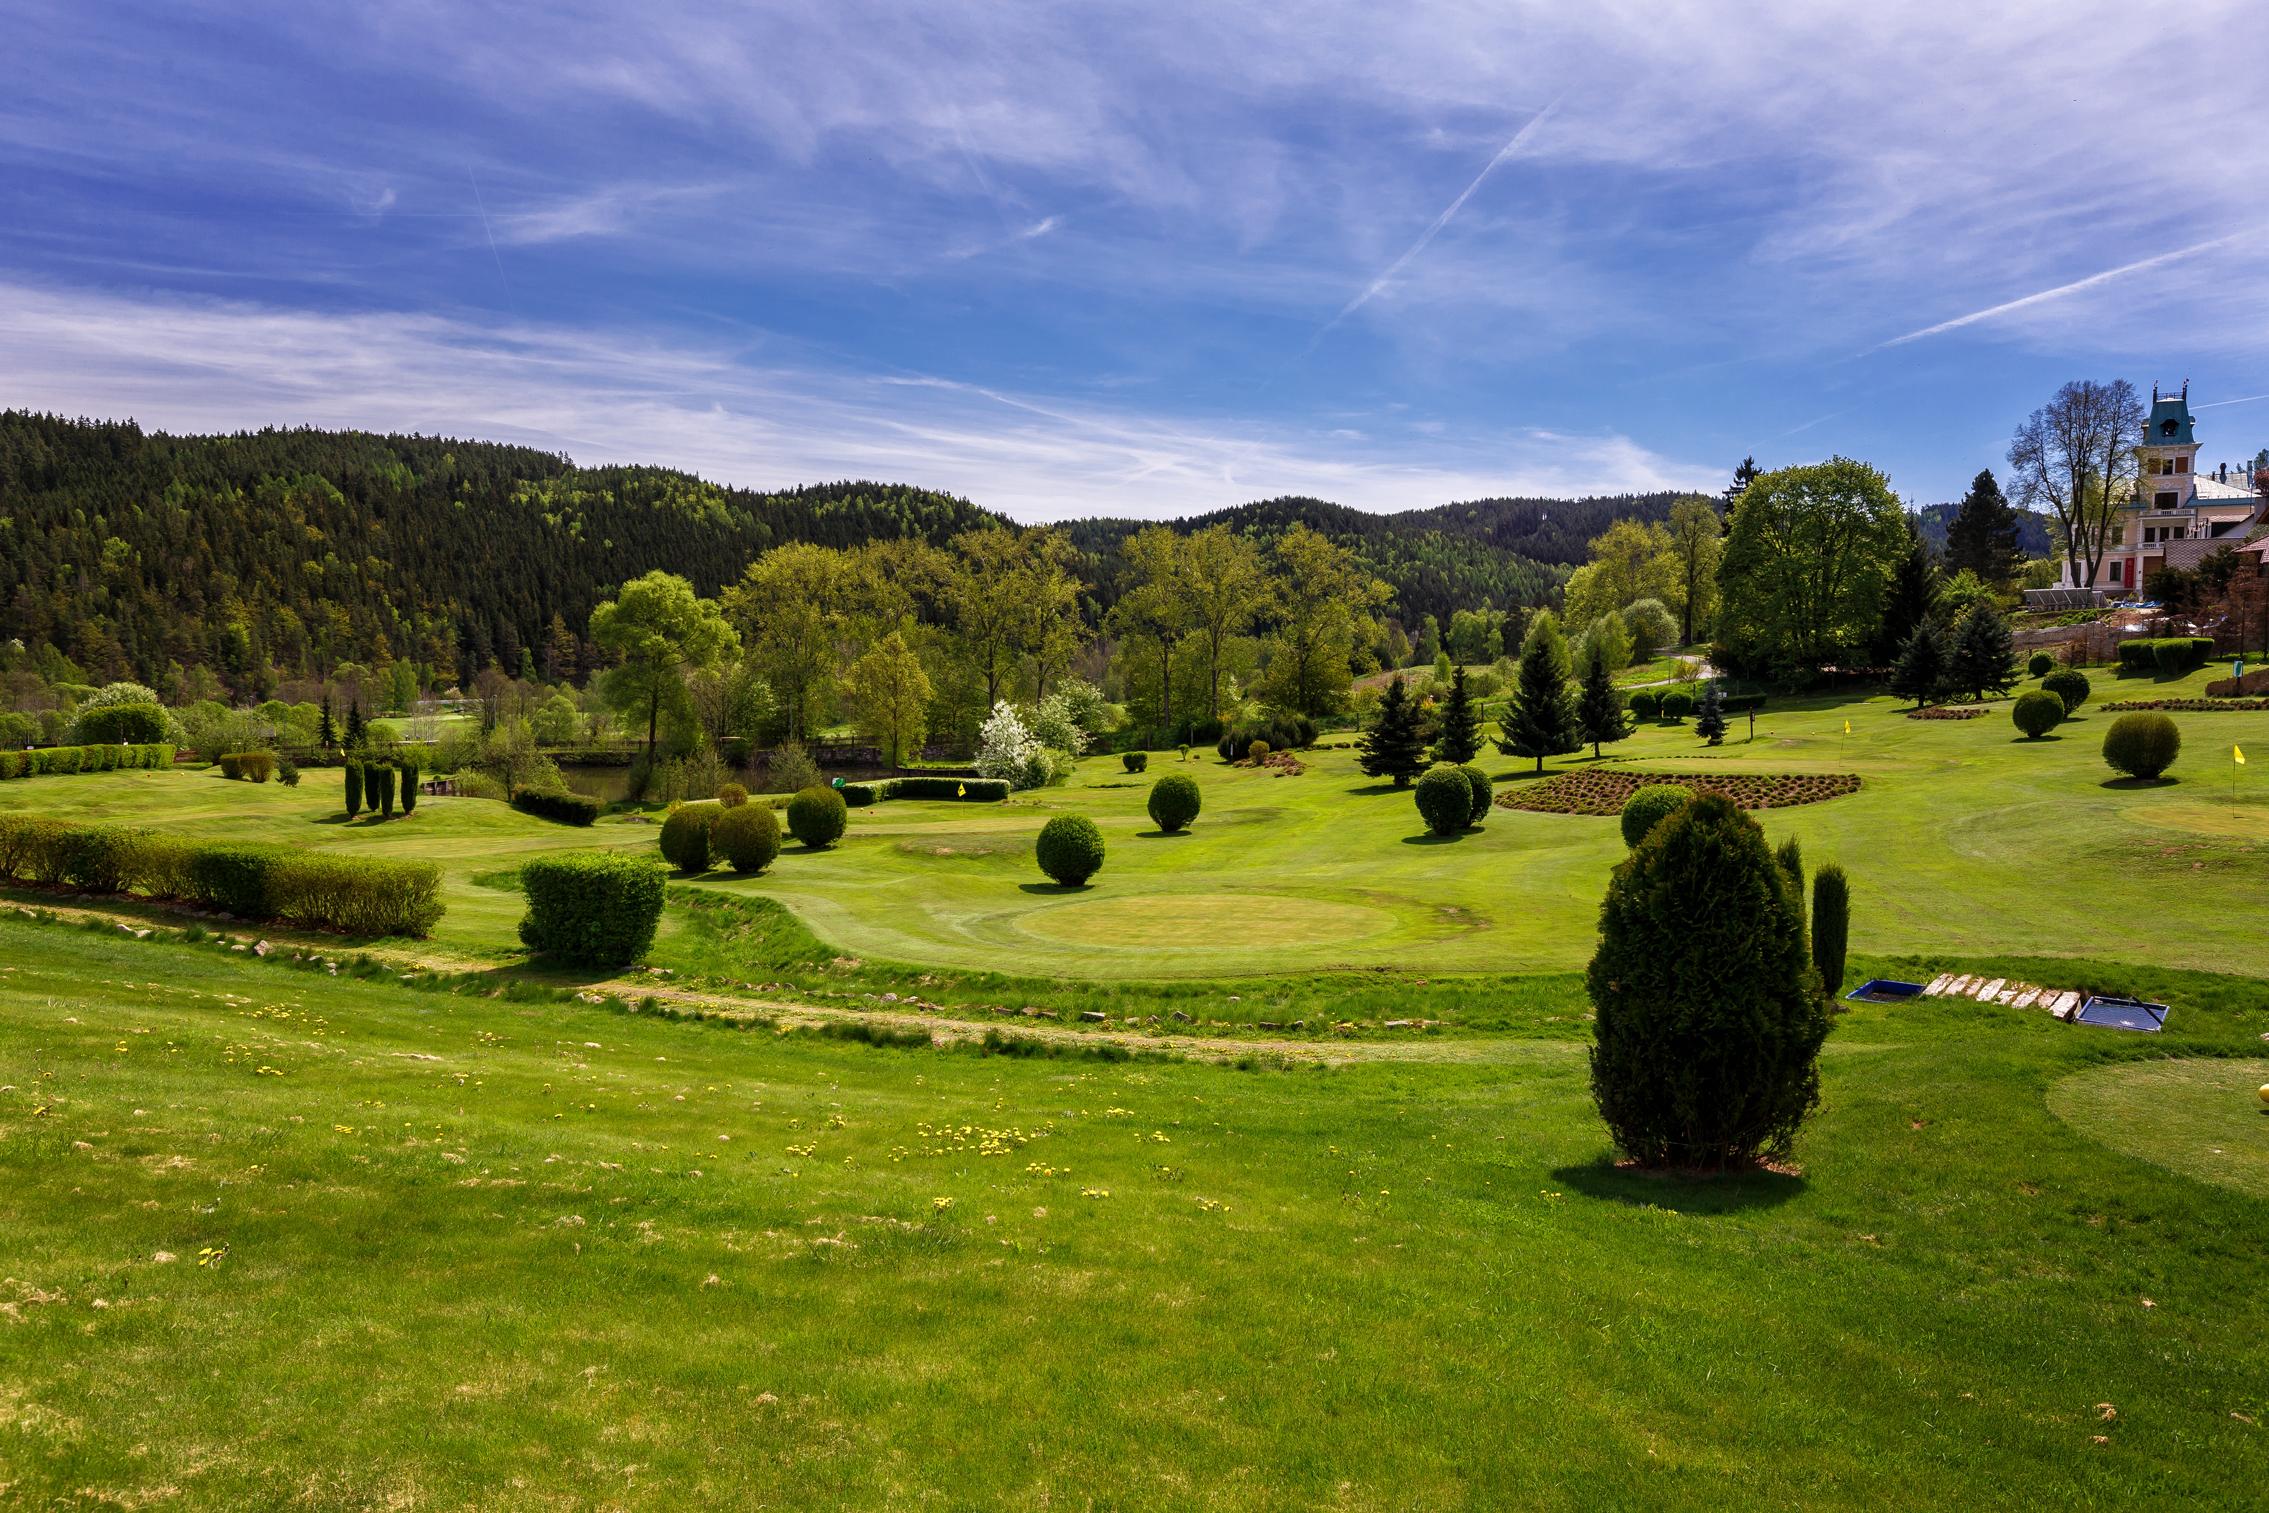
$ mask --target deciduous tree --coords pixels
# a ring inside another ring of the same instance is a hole
[[[2134,496],[2139,466],[2136,450],[2147,414],[2142,399],[2126,379],[2103,383],[2087,380],[2064,384],[2049,404],[2033,412],[2017,431],[2008,452],[2015,498],[2029,507],[2045,506],[2057,521],[2064,554],[2073,582],[2092,587],[2107,547],[2113,512]]]
[[[1812,669],[1867,649],[1878,628],[1887,591],[1910,540],[1905,516],[1882,473],[1864,463],[1837,457],[1825,463],[1781,469],[1759,475],[1744,492],[1735,509],[1719,570],[1721,638],[1740,661],[1785,670]]]
[[[662,712],[685,701],[685,676],[690,670],[710,668],[739,650],[739,638],[713,601],[699,599],[687,579],[657,570],[625,583],[615,599],[604,601],[592,612],[590,639],[618,661],[602,683],[602,697],[612,709],[645,722],[647,755],[652,758]]]

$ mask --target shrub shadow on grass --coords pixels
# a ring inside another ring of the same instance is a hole
[[[1779,1206],[1803,1192],[1808,1184],[1804,1176],[1760,1167],[1715,1174],[1653,1171],[1617,1164],[1605,1158],[1591,1163],[1559,1167],[1550,1174],[1555,1183],[1593,1198],[1697,1216],[1728,1214]]]
[[[2009,744],[2026,745],[2039,745],[2062,740],[2062,736],[2051,733],[2036,737],[2029,737],[2021,734],[2011,738]]]
[[[1439,835],[1429,832],[1403,837],[1403,845],[1434,845],[1451,844],[1463,839],[1464,835],[1472,832],[1468,831],[1447,835]]]
[[[2103,788],[2116,791],[2148,790],[2175,785],[2181,780],[2163,775],[2156,778],[2146,778],[2129,776],[2106,779],[2099,785]]]
[[[1408,785],[1398,786],[1390,782],[1381,782],[1354,786],[1345,791],[1357,795],[1377,795],[1411,791]]]
[[[1093,890],[1091,884],[1066,885],[1050,882],[1042,883],[1030,882],[1018,885],[1020,892],[1043,896],[1076,896]]]
[[[1160,829],[1153,829],[1137,832],[1137,838],[1177,840],[1189,838],[1192,832],[1186,828],[1178,831],[1168,831]]]

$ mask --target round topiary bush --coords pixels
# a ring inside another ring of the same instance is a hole
[[[1202,806],[1202,796],[1198,784],[1186,774],[1171,773],[1154,783],[1148,799],[1148,814],[1163,832],[1172,833],[1184,830],[1198,817]]]
[[[774,813],[768,806],[743,803],[724,807],[710,828],[709,843],[713,852],[724,860],[736,874],[760,873],[776,859],[781,847],[781,831]]]
[[[1760,827],[1722,796],[1703,794],[1657,826],[1614,872],[1601,911],[1600,942],[1586,977],[1596,1016],[1590,1076],[1594,1100],[1618,1147],[1641,1165],[1717,1169],[1783,1153],[1818,1098],[1817,1054],[1828,1028],[1827,1011],[1807,948],[1802,902],[1786,870],[1775,861]]]
[[[2044,678],[2055,669],[2055,660],[2048,652],[2035,652],[2028,660],[2028,671],[2030,676],[2037,678]]]
[[[2058,694],[2043,689],[2029,691],[2019,696],[2012,707],[2012,719],[2017,728],[2029,739],[2038,739],[2054,729],[2067,716],[2064,702]]]
[[[2042,690],[2058,695],[2068,716],[2086,702],[2091,692],[2090,682],[2084,674],[2074,669],[2064,669],[2053,672],[2043,679]]]
[[[1673,784],[1651,784],[1638,788],[1626,801],[1621,812],[1621,830],[1628,847],[1636,848],[1661,821],[1686,806],[1693,794],[1687,787]]]
[[[1654,690],[1639,689],[1631,692],[1626,701],[1627,710],[1638,721],[1651,721],[1657,717],[1660,707],[1660,697]]]
[[[1248,747],[1247,758],[1255,766],[1265,763],[1272,749],[1266,740],[1254,740]]]
[[[2108,729],[2103,745],[2103,758],[2114,770],[2140,779],[2155,779],[2165,772],[2178,756],[2181,745],[2180,730],[2170,715],[2155,710],[2121,714]]]
[[[1071,887],[1083,885],[1103,864],[1105,850],[1102,834],[1093,821],[1082,815],[1059,815],[1048,821],[1039,834],[1036,845],[1036,857],[1043,872],[1060,885]]]
[[[806,848],[820,849],[832,844],[843,836],[847,823],[847,805],[840,793],[828,786],[814,785],[797,792],[787,805],[788,829]]]
[[[737,782],[729,782],[720,786],[716,793],[717,802],[725,808],[734,808],[745,804],[749,795],[745,786]]]
[[[668,813],[660,830],[659,845],[663,858],[684,873],[706,872],[710,864],[712,827],[724,811],[714,800],[676,804]]]
[[[1471,785],[1457,767],[1446,764],[1436,764],[1419,778],[1414,790],[1417,807],[1428,828],[1438,836],[1456,835],[1468,828],[1472,817],[1473,793]]]
[[[1129,751],[1122,754],[1122,763],[1125,771],[1131,774],[1139,774],[1147,769],[1148,753],[1144,751]]]
[[[1469,827],[1478,827],[1485,821],[1493,802],[1493,785],[1485,772],[1475,766],[1468,764],[1460,766],[1458,770],[1467,783],[1471,794],[1471,806],[1468,823]]]
[[[1694,701],[1691,693],[1674,689],[1661,694],[1658,707],[1661,718],[1674,722],[1683,720],[1693,713]]]

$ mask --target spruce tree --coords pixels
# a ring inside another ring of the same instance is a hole
[[[1695,724],[1696,733],[1704,737],[1713,746],[1721,743],[1727,727],[1724,709],[1724,697],[1720,685],[1713,681],[1706,685],[1697,713]]]
[[[1453,670],[1449,692],[1439,713],[1435,756],[1437,761],[1460,766],[1470,763],[1481,748],[1480,718],[1468,690],[1465,671],[1461,664]]]
[[[351,701],[345,728],[344,738],[346,749],[358,752],[364,744],[366,728],[357,697]]]
[[[334,723],[331,696],[327,690],[321,699],[319,715],[318,742],[321,749],[328,750],[337,744],[337,731]]]
[[[1545,756],[1564,754],[1579,749],[1575,702],[1568,685],[1565,647],[1555,622],[1549,614],[1538,614],[1523,644],[1508,712],[1502,723],[1506,735],[1497,743],[1503,753],[1533,758],[1540,774]]]
[[[1940,572],[1924,539],[1909,521],[1910,537],[1906,554],[1900,559],[1884,599],[1882,619],[1870,650],[1878,666],[1895,663],[1916,629],[1932,616],[1940,591]]]
[[[1358,764],[1363,772],[1374,777],[1391,777],[1396,788],[1403,788],[1428,766],[1423,718],[1416,701],[1410,698],[1400,673],[1391,678],[1372,725],[1358,741]]]
[[[1950,650],[1948,683],[1955,689],[1977,699],[2008,692],[2016,680],[2013,638],[2005,620],[1993,605],[1982,600],[1972,606],[1959,625]]]
[[[1946,556],[1948,567],[1956,572],[1967,569],[1995,587],[2007,583],[2021,558],[2018,519],[1990,469],[1979,472],[1951,519],[1947,533]]]
[[[1914,629],[1901,649],[1890,683],[1891,690],[1897,695],[1914,699],[1919,710],[1940,697],[1946,688],[1949,655],[1944,636],[1934,619],[1926,618]]]
[[[1580,738],[1593,746],[1595,759],[1601,755],[1601,744],[1623,740],[1630,732],[1630,723],[1621,694],[1614,688],[1603,650],[1595,641],[1590,648],[1576,706],[1576,722]]]

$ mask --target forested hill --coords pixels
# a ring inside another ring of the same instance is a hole
[[[1289,496],[1252,503],[1172,522],[1177,531],[1220,526],[1268,537],[1301,522],[1355,551],[1395,592],[1397,614],[1412,627],[1429,613],[1445,624],[1454,608],[1549,603],[1572,568],[1586,560],[1586,544],[1617,518],[1664,519],[1677,494],[1665,493],[1558,500],[1531,498],[1485,499],[1387,515],[1366,512],[1312,498]],[[1149,522],[1123,519],[1092,519],[1073,522],[1067,527],[1074,544],[1094,558],[1106,587],[1115,574],[1119,544]]]
[[[627,578],[656,567],[681,574],[712,595],[755,556],[784,541],[847,544],[910,535],[935,541],[1000,519],[961,499],[900,485],[851,482],[765,494],[719,487],[675,470],[641,467],[577,468],[560,455],[494,443],[357,432],[279,430],[206,437],[145,433],[139,427],[0,411],[0,636],[53,644],[95,679],[127,675],[155,682],[168,664],[209,666],[233,683],[271,665],[286,675],[407,656],[450,678],[496,660],[513,670],[539,649],[554,614],[580,635],[595,604]]]

